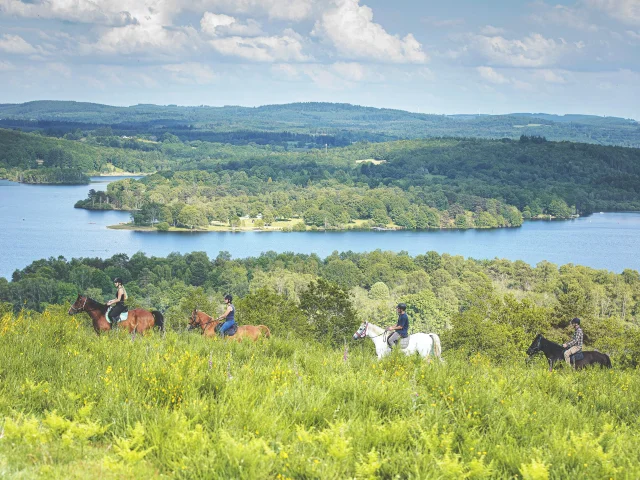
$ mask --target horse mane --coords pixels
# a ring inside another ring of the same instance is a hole
[[[559,344],[548,339],[541,334],[539,334],[541,338],[541,340],[549,344],[553,347],[560,350],[564,351],[564,349],[561,344]]]
[[[86,296],[88,302],[90,302],[96,307],[104,311],[105,313],[108,308],[109,307],[105,304],[103,304],[90,297]]]

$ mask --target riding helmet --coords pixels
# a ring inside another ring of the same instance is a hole
[[[405,311],[407,307],[405,303],[399,303],[397,306],[397,308],[402,310]]]
[[[226,300],[229,300],[229,302],[232,302],[232,295],[228,294],[224,296],[225,301]]]
[[[572,324],[576,324],[580,325],[581,321],[580,318],[576,318],[578,317],[574,318],[571,321]]]
[[[119,277],[115,277],[113,281],[114,283],[123,284],[123,280]]]

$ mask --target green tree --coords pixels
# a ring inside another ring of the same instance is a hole
[[[310,284],[308,289],[302,293],[300,300],[300,308],[306,315],[312,335],[320,342],[337,345],[341,345],[345,339],[351,336],[356,326],[357,320],[348,292],[335,284],[323,279],[319,279]]]

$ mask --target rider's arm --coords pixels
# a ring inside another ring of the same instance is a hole
[[[576,331],[576,335],[575,333],[574,338],[565,344],[565,348],[570,348],[578,344],[578,334]]]
[[[218,320],[226,319],[226,318],[232,310],[232,307],[229,305],[226,310],[222,315],[218,317]]]
[[[119,288],[117,292],[116,298],[108,301],[107,304],[107,305],[111,305],[113,304],[124,300],[124,289],[120,288]]]

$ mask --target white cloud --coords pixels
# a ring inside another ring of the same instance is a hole
[[[425,17],[421,19],[421,22],[427,25],[439,28],[448,28],[453,27],[460,26],[465,24],[465,20],[462,18],[444,19],[440,19],[436,17]]]
[[[216,11],[227,13],[248,15],[265,14],[270,18],[295,21],[299,21],[308,18],[312,13],[315,0],[198,0],[195,1],[194,6],[199,4]]]
[[[179,83],[188,84],[204,85],[212,83],[216,80],[217,76],[211,67],[207,65],[199,63],[183,63],[181,64],[174,64],[164,65],[163,69],[171,73],[174,80]]]
[[[558,84],[563,84],[568,82],[563,76],[556,72],[552,70],[547,69],[543,69],[535,72],[535,77],[547,83]]]
[[[366,75],[365,68],[360,63],[352,62],[336,62],[331,67],[333,71],[343,78],[352,81],[356,82],[360,81],[364,79]]]
[[[505,84],[510,83],[510,80],[503,75],[496,71],[492,68],[487,66],[480,66],[476,68],[476,69],[480,76],[485,80],[491,83],[496,84]]]
[[[632,40],[636,41],[640,41],[640,30],[639,32],[631,31],[626,31],[627,36],[629,36]]]
[[[505,29],[492,26],[493,25],[486,25],[480,29],[480,33],[484,35],[498,35],[503,34],[507,31]]]
[[[0,61],[0,72],[3,72],[12,71],[16,69],[15,65],[12,64],[12,63],[5,61]]]
[[[17,35],[5,34],[0,37],[0,51],[11,54],[22,55],[27,55],[36,53],[37,49],[35,48],[21,37]]]
[[[342,57],[356,59],[372,59],[379,62],[404,63],[425,63],[429,58],[422,49],[422,46],[411,33],[402,38],[390,34],[379,24],[373,22],[373,11],[368,6],[359,6],[359,0],[334,0],[333,6],[323,12],[321,19],[316,22],[312,34],[321,37],[331,43]]]
[[[25,2],[21,0],[0,0],[0,11],[13,16],[32,18],[52,18],[74,22],[113,25],[124,25],[135,21],[133,16],[127,7],[134,3],[121,0],[46,0]],[[145,3],[159,3],[157,2],[139,2],[143,7]]]
[[[69,67],[61,63],[53,62],[55,63],[49,63],[46,65],[49,71],[53,74],[57,76],[61,76],[65,78],[71,78],[72,71]]]
[[[283,61],[288,62],[294,61],[301,62],[311,60],[308,56],[303,53],[303,47],[300,37],[294,32],[290,30],[286,30],[282,36],[241,37],[237,36],[218,38],[213,39],[208,42],[215,50],[224,55],[229,56],[236,56],[247,60],[263,62],[279,62]]]
[[[623,23],[633,25],[640,25],[640,1],[636,0],[584,0],[587,5],[593,8],[604,12],[611,17]]]
[[[152,24],[135,24],[110,29],[101,36],[95,44],[82,46],[82,53],[89,54],[98,53],[127,55],[137,53],[153,54],[164,56],[173,56],[182,50],[189,49],[196,49],[199,44],[196,31],[192,27],[178,28],[169,28]]]
[[[541,67],[555,64],[561,55],[572,49],[566,42],[546,38],[539,34],[533,34],[521,40],[510,40],[500,36],[471,35],[469,48],[478,53],[495,66],[534,67]]]
[[[371,71],[369,67],[356,62],[338,62],[331,64],[277,64],[272,66],[272,73],[278,77],[284,77],[288,80],[297,81],[303,81],[308,78],[317,86],[323,89],[332,90],[342,90],[356,87],[359,82],[364,82],[379,81],[381,76]]]
[[[594,32],[599,30],[599,27],[589,21],[589,12],[583,8],[575,8],[562,5],[551,6],[541,2],[534,5],[541,9],[540,13],[533,14],[530,18],[534,21],[542,25],[554,24],[581,30]]]
[[[205,12],[200,22],[201,30],[205,33],[211,36],[227,36],[231,35],[246,36],[257,36],[262,34],[261,27],[259,23],[252,19],[248,19],[245,23],[240,22],[234,17],[222,14],[214,14],[209,12]]]

